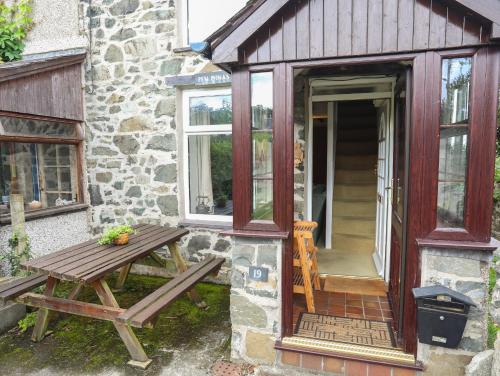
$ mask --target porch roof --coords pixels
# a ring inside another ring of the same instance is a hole
[[[268,23],[289,4],[291,4],[296,0],[249,0],[247,4],[221,27],[207,38],[205,48],[201,53],[206,57],[211,59],[215,64],[227,69],[229,65],[241,63],[241,54],[240,49]],[[500,7],[497,0],[438,0],[439,6],[448,7],[464,17],[471,17],[481,24],[487,25],[486,32],[480,39],[481,44],[487,37],[487,42],[500,40]],[[408,17],[418,17],[416,10],[403,14],[401,18]],[[434,4],[430,1],[418,1],[421,6],[429,8]],[[351,7],[351,13],[355,12],[351,0],[347,0]],[[364,2],[367,8],[371,5],[369,0]],[[441,47],[459,47],[446,44]],[[462,27],[466,30],[465,18]],[[400,29],[392,31],[396,34]],[[352,23],[351,27],[358,26]],[[484,33],[481,27],[480,33]],[[474,44],[470,40],[469,45]],[[410,48],[416,50],[422,48]],[[427,19],[429,25],[431,20]],[[301,6],[297,2],[297,7]],[[340,14],[340,4],[338,10]],[[268,42],[271,36],[269,35]]]

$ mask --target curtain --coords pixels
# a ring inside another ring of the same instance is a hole
[[[190,212],[193,214],[205,214],[212,213],[214,203],[213,200],[213,195],[211,167],[210,144],[210,135],[195,135],[189,137],[189,164]],[[204,211],[207,205],[211,211],[208,212]]]

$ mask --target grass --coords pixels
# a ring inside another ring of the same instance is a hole
[[[23,333],[19,330],[0,337],[0,375],[13,374],[22,366],[23,373],[33,372],[48,367],[64,374],[81,373],[93,374],[111,368],[123,369],[126,374],[136,374],[135,370],[126,367],[129,355],[111,322],[96,320],[70,315],[59,314],[50,321],[49,328],[54,333],[39,343],[30,342],[31,329]],[[198,309],[185,295],[162,311],[154,329],[133,329],[149,357],[157,360],[146,372],[136,372],[141,375],[155,375],[160,373],[161,367],[171,362],[173,349],[192,348],[204,345],[203,336],[211,331],[221,331],[229,339],[231,331],[229,316],[229,286],[202,283],[197,285],[197,290],[209,306],[207,310]],[[122,292],[115,295],[120,306],[125,308],[130,306],[166,282],[161,278],[130,275]],[[98,301],[92,289],[84,289],[78,299],[98,304]],[[56,296],[67,296],[73,285],[62,283],[56,291]],[[220,352],[221,357],[227,355],[228,347],[227,342],[215,351]],[[111,287],[114,279],[108,281]]]

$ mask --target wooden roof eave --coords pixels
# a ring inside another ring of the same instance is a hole
[[[72,49],[74,50],[58,51],[47,53],[28,56],[24,57],[23,60],[4,63],[0,64],[0,83],[28,76],[62,68],[68,66],[82,63],[85,59],[87,51],[84,49]]]
[[[231,65],[238,64],[238,48],[283,7],[291,0],[252,0],[243,9],[234,16],[224,25],[205,40],[210,47],[203,53],[206,58],[211,59],[214,64],[227,71]],[[466,11],[471,12],[480,18],[492,24],[490,37],[492,41],[496,41],[500,40],[500,8],[497,0],[440,0],[444,2],[452,3]]]
[[[227,66],[238,62],[238,48],[265,23],[291,0],[258,1],[249,4],[253,6],[247,10],[244,14],[232,19],[222,28],[207,39],[211,46],[209,53],[213,63],[220,66],[223,65]]]

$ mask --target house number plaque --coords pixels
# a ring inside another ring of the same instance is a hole
[[[268,280],[268,269],[263,267],[258,267],[250,266],[249,269],[249,279],[251,280],[263,282],[267,282]]]

